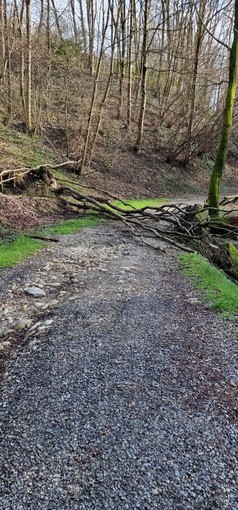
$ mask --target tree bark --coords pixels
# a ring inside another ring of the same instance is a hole
[[[138,127],[138,131],[137,138],[135,146],[135,152],[139,153],[141,146],[144,128],[144,122],[146,107],[146,102],[147,98],[146,94],[147,82],[147,55],[148,33],[149,12],[150,8],[150,0],[145,0],[144,11],[144,21],[143,25],[144,27],[143,33],[142,52],[142,61],[141,84],[141,101],[139,118]]]
[[[31,0],[25,0],[26,12],[26,28],[27,50],[27,58],[26,81],[26,105],[27,123],[27,127],[28,133],[32,133],[32,52],[31,29]]]

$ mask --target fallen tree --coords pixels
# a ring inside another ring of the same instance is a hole
[[[20,173],[24,176],[29,174],[43,180],[49,187],[60,205],[77,213],[94,212],[107,218],[122,222],[133,234],[140,237],[143,242],[156,249],[165,252],[168,244],[178,249],[190,252],[198,251],[213,263],[220,267],[231,277],[238,280],[238,209],[235,204],[238,200],[238,195],[230,197],[224,197],[219,203],[219,216],[215,214],[210,217],[211,207],[207,205],[166,204],[155,207],[146,207],[137,208],[130,205],[124,200],[102,189],[93,189],[87,185],[65,178],[56,178],[53,172],[54,168],[74,168],[75,161],[68,161],[57,165],[45,164],[32,169],[16,169],[11,176],[4,172],[5,182],[13,181]]]
[[[147,244],[158,250],[166,251],[166,245],[168,244],[182,250],[192,252],[197,251],[204,255],[213,263],[220,267],[231,277],[238,280],[238,247],[237,243],[238,235],[238,210],[231,206],[238,200],[238,196],[223,198],[219,210],[220,214],[219,218],[210,218],[210,208],[206,205],[202,206],[198,205],[166,204],[156,207],[150,207],[146,206],[138,209],[130,205],[125,201],[103,190],[91,190],[90,194],[78,189],[77,183],[70,181],[73,187],[63,185],[54,189],[57,198],[64,204],[80,212],[85,211],[95,211],[106,217],[122,222],[134,235],[138,236]],[[85,187],[81,184],[80,188]]]

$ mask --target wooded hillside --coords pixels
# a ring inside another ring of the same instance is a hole
[[[149,156],[153,165],[153,159],[187,167],[197,155],[206,162],[214,153],[221,123],[221,117],[228,80],[229,49],[231,42],[233,22],[233,2],[210,0],[189,1],[165,0],[158,2],[151,0],[118,0],[60,0],[0,0],[0,40],[1,82],[0,111],[2,123],[27,132],[40,134],[48,145],[57,148],[62,159],[70,158],[77,161],[77,172],[83,172],[96,161],[105,172],[109,172],[116,158],[118,167],[121,162],[123,149]],[[235,137],[231,146],[231,154],[236,155]]]

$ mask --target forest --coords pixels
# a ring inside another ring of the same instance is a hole
[[[237,182],[236,97],[238,4],[231,1],[183,1],[165,0],[118,1],[73,0],[67,1],[2,0],[0,4],[1,52],[1,81],[2,157],[0,172],[2,192],[13,186],[27,187],[27,180],[41,179],[49,185],[56,200],[73,211],[95,209],[106,216],[121,217],[133,229],[146,229],[152,236],[163,237],[180,246],[177,240],[192,243],[188,250],[197,249],[219,262],[222,267],[233,266],[235,244],[225,244],[222,238],[235,239],[237,234],[236,195],[223,200],[223,213],[219,211],[221,178],[227,174],[226,189],[235,188]],[[186,210],[181,208],[156,210],[153,218],[145,207],[141,212],[141,217],[135,219],[135,211],[121,210],[110,202],[116,198],[157,197],[171,189],[180,191],[202,191],[208,195],[208,201],[202,207]],[[6,140],[8,135],[41,142],[42,153],[36,165],[26,163],[20,149],[15,161]],[[59,177],[60,188],[54,170],[73,172],[73,176],[84,180],[84,186],[75,191],[73,177]],[[157,227],[160,221],[168,223],[169,227]],[[214,254],[214,243],[220,255]],[[237,274],[236,266],[231,272],[233,276]],[[146,225],[153,220],[157,226]],[[205,239],[206,249],[201,249]]]
[[[59,144],[67,157],[78,161],[78,171],[82,172],[92,163],[99,146],[120,135],[115,131],[126,130],[121,136],[137,152],[148,149],[156,151],[168,162],[175,161],[186,166],[197,156],[211,155],[219,135],[225,95],[228,81],[229,49],[232,43],[234,19],[234,2],[212,0],[186,1],[164,0],[160,2],[146,1],[118,1],[72,0],[68,1],[44,0],[1,0],[0,9],[1,44],[1,117],[4,124],[44,136],[60,138]]]
[[[238,510],[237,473],[238,449],[237,435],[238,413],[238,122],[237,89],[238,53],[238,0],[0,0],[0,348],[1,510]]]

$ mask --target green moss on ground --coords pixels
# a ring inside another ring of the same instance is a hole
[[[43,247],[43,243],[37,240],[28,237],[24,235],[19,235],[12,241],[8,242],[4,242],[0,244],[0,268],[7,268],[14,267],[18,263],[24,259],[34,254]]]
[[[114,201],[113,204],[125,210],[139,209],[145,207],[151,208],[156,207],[158,207],[165,204],[169,202],[169,200],[163,199],[131,199],[127,200],[124,200],[123,203],[119,200]]]
[[[238,318],[238,285],[233,282],[221,271],[215,267],[199,254],[193,253],[184,253],[179,256],[179,259],[182,270],[182,274],[188,276],[193,286],[202,290],[204,298],[212,303],[212,307],[222,313],[223,316],[229,318]]]
[[[52,234],[65,235],[77,232],[84,228],[95,227],[99,225],[103,221],[96,215],[92,215],[74,219],[66,220],[57,224],[58,225],[51,226],[40,230],[40,234]]]

